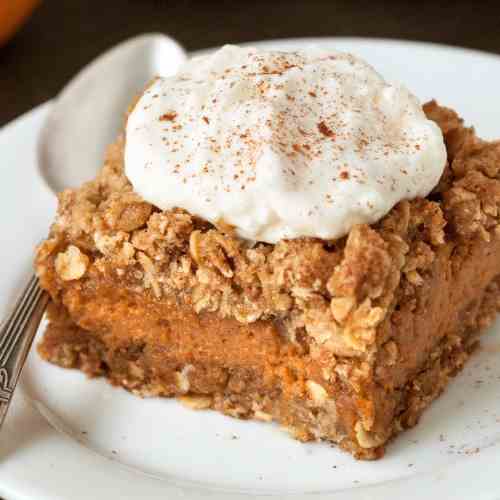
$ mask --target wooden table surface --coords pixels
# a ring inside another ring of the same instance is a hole
[[[411,39],[470,47],[500,53],[500,4],[499,0],[475,2],[468,0],[445,1],[375,0],[268,0],[98,0],[45,0],[16,37],[0,50],[0,126],[54,96],[77,70],[108,48],[124,39],[141,33],[159,31],[172,35],[190,50],[223,44],[273,38],[305,36],[361,36]]]

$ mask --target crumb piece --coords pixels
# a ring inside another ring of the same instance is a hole
[[[314,403],[318,405],[323,405],[328,398],[328,394],[324,387],[317,383],[309,379],[306,383],[306,387],[309,395]]]
[[[258,420],[260,420],[266,422],[271,422],[273,419],[272,415],[268,413],[264,412],[260,410],[258,410],[254,412],[254,417]]]
[[[212,397],[206,396],[197,396],[191,395],[193,396],[184,396],[178,397],[178,400],[185,406],[189,408],[194,410],[198,410],[207,409],[211,407],[212,403]]]
[[[358,421],[355,426],[356,436],[357,440],[359,444],[362,448],[373,448],[378,446],[382,444],[385,440],[382,436],[378,436],[372,432],[366,431],[361,421]]]
[[[73,245],[69,245],[65,251],[58,254],[55,261],[55,268],[57,273],[62,280],[67,281],[80,279],[85,273],[89,264],[89,259],[85,254],[81,252],[79,248]]]

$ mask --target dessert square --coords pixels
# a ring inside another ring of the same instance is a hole
[[[234,417],[277,422],[298,440],[329,440],[360,459],[380,459],[388,442],[402,430],[414,426],[427,406],[444,390],[448,382],[462,367],[478,342],[479,335],[493,320],[500,305],[500,238],[498,207],[500,200],[500,143],[481,141],[456,113],[431,101],[424,106],[425,115],[440,127],[446,144],[447,162],[440,181],[428,196],[402,200],[375,223],[354,224],[345,236],[330,239],[314,237],[281,238],[275,243],[247,240],[225,221],[211,222],[182,208],[160,209],[138,194],[124,172],[125,137],[109,147],[103,168],[94,181],[60,194],[58,213],[47,240],[37,249],[36,268],[42,287],[50,293],[49,325],[37,350],[44,359],[63,367],[80,369],[91,377],[102,376],[140,396],[176,397],[193,409],[213,409]]]

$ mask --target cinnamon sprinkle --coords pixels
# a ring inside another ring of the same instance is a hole
[[[320,133],[322,133],[324,136],[332,138],[335,138],[335,133],[328,127],[324,121],[320,121],[317,126]]]
[[[173,111],[161,115],[159,118],[159,121],[174,121],[177,116],[177,113]]]

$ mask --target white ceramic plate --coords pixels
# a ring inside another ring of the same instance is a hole
[[[174,401],[157,399],[141,400],[120,389],[113,389],[101,380],[86,380],[81,373],[63,370],[40,361],[34,350],[31,354],[0,440],[0,494],[8,500],[111,499],[240,499],[268,494],[297,499],[373,499],[404,498],[409,500],[425,497],[492,500],[500,498],[500,362],[500,322],[484,338],[483,346],[440,399],[425,414],[419,426],[399,437],[381,462],[356,462],[348,455],[324,444],[302,444],[292,440],[274,425],[239,421],[210,412],[190,412]],[[500,57],[477,52],[425,44],[363,39],[272,41],[272,46],[295,47],[315,42],[362,55],[388,78],[403,82],[423,100],[434,97],[444,104],[457,108],[484,138],[500,136],[498,89],[500,85]],[[55,199],[39,177],[35,165],[35,140],[47,111],[47,104],[28,113],[0,131],[0,225],[3,242],[0,246],[0,317],[28,272],[34,246],[46,233],[55,208]]]

